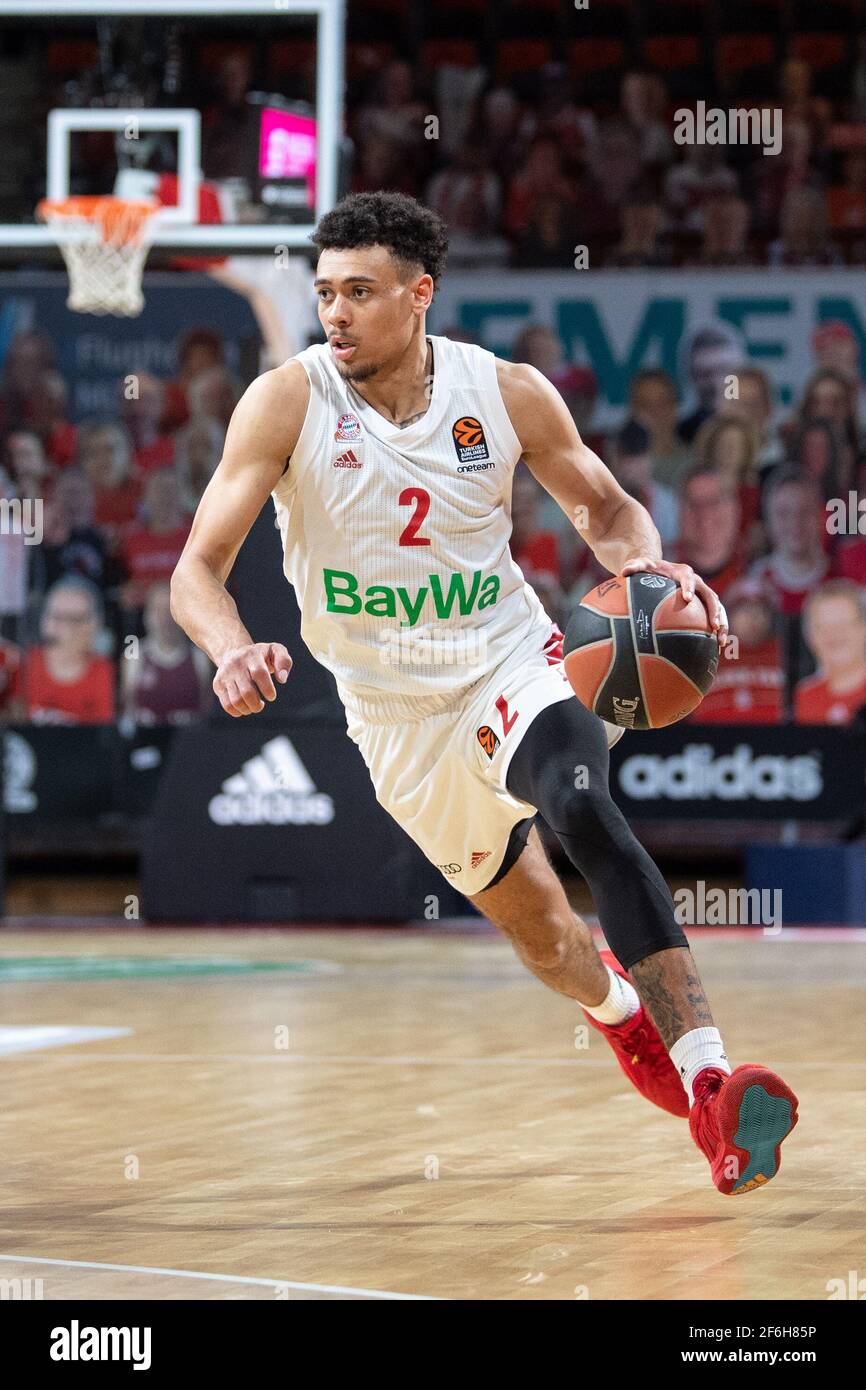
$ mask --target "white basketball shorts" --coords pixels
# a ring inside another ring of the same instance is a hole
[[[472,687],[460,705],[407,724],[367,724],[347,711],[347,732],[360,750],[372,778],[377,799],[447,879],[467,896],[480,892],[495,877],[504,859],[511,831],[517,823],[536,814],[538,808],[510,794],[505,779],[512,757],[534,717],[550,704],[575,697],[562,666],[562,634],[555,625],[540,631],[537,649],[523,643],[488,676]],[[610,746],[624,731],[606,723]]]

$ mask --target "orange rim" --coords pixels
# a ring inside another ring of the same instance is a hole
[[[103,240],[118,243],[132,242],[138,240],[150,217],[159,210],[161,205],[155,202],[126,200],[107,195],[99,196],[89,195],[57,200],[44,199],[37,205],[37,213],[42,220],[54,223],[87,221],[100,226]]]

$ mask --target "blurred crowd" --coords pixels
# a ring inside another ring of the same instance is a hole
[[[661,534],[666,558],[688,562],[723,597],[732,634],[714,686],[695,717],[701,721],[848,724],[866,707],[866,391],[857,342],[846,323],[828,320],[813,335],[814,370],[793,407],[781,412],[764,371],[741,359],[737,340],[720,324],[695,331],[685,353],[683,382],[654,367],[634,375],[624,416],[612,432],[596,427],[597,384],[591,371],[565,363],[557,335],[542,325],[527,326],[513,344],[513,358],[531,363],[558,388],[587,444],[602,456],[626,491],[647,506]],[[197,719],[211,701],[209,665],[172,621],[167,583],[185,542],[196,506],[221,456],[226,427],[242,388],[225,364],[225,345],[218,333],[192,329],[179,344],[177,375],[171,381],[143,374],[118,382],[117,407],[112,416],[78,422],[69,419],[67,384],[57,369],[54,344],[38,333],[20,333],[11,341],[0,379],[0,499],[42,505],[42,541],[35,545],[6,526],[0,536],[0,718],[49,723],[103,723],[119,718],[142,724],[178,725]],[[574,603],[605,576],[573,526],[521,461],[514,472],[512,552],[550,614],[564,628]]]
[[[736,342],[720,325],[693,334],[686,366],[694,409],[681,409],[679,384],[664,369],[644,368],[632,378],[626,418],[613,433],[595,429],[596,384],[591,372],[563,364],[556,334],[542,325],[526,328],[515,344],[514,358],[532,363],[559,388],[585,440],[607,463],[626,492],[640,500],[654,518],[668,559],[689,563],[721,596],[730,618],[731,636],[713,688],[693,718],[702,722],[785,722],[847,724],[866,713],[866,430],[862,410],[864,386],[857,342],[847,324],[829,320],[812,335],[815,369],[792,410],[780,412],[765,372],[741,359]],[[514,478],[512,552],[552,616],[564,627],[573,604],[606,576],[569,521],[521,461]]]
[[[683,96],[683,71],[652,65],[644,47],[641,68],[621,58],[601,89],[566,61],[533,62],[534,45],[526,44],[526,61],[503,65],[500,55],[479,43],[474,59],[459,57],[460,39],[442,40],[439,58],[426,46],[413,61],[397,54],[398,44],[350,42],[345,131],[341,160],[346,191],[400,190],[421,198],[442,215],[450,227],[452,264],[564,269],[575,265],[576,248],[586,246],[590,268],[801,266],[866,264],[866,37],[837,36],[844,53],[836,69],[812,68],[792,34],[784,61],[764,67],[741,91],[732,50],[718,50],[715,72],[695,77]],[[305,100],[312,115],[315,44],[277,63],[281,44],[225,41],[186,48],[172,105],[195,106],[202,111],[202,164],[209,204],[201,209],[206,221],[219,220],[217,189],[230,188],[250,219],[267,213],[257,202],[260,109],[270,88],[275,102]],[[707,108],[780,112],[781,148],[770,154],[758,143],[678,143],[678,112],[696,109],[696,90]],[[100,89],[100,64],[82,65],[79,55],[74,71],[34,68],[31,80],[47,105],[114,104],[118,94]],[[109,132],[91,132],[74,146],[73,187],[80,194],[110,187],[118,155]],[[138,76],[142,101],[167,104],[155,72]],[[33,182],[28,211],[38,196],[39,155],[21,178]],[[365,6],[359,5],[352,19],[363,30]],[[749,34],[738,62],[749,68]],[[44,113],[35,108],[30,124],[40,129]],[[754,35],[755,55],[770,36]]]
[[[866,60],[858,62],[835,103],[813,92],[813,73],[806,62],[792,56],[781,69],[777,92],[757,105],[781,111],[781,151],[770,156],[760,145],[677,143],[675,112],[685,104],[672,98],[659,71],[633,69],[622,76],[618,104],[583,101],[579,81],[560,63],[511,83],[479,81],[478,69],[448,68],[447,76],[424,74],[396,58],[375,75],[350,111],[349,129],[355,148],[354,191],[394,188],[422,198],[446,219],[451,233],[452,263],[564,269],[574,264],[576,247],[587,246],[589,267],[741,267],[760,264],[815,267],[866,263],[866,126],[862,107]],[[436,114],[432,128],[425,113]]]
[[[75,423],[68,417],[68,385],[56,368],[54,344],[36,332],[15,335],[4,360],[0,398],[0,498],[21,503],[20,515],[31,524],[41,506],[41,542],[30,544],[26,535],[5,526],[0,542],[0,717],[44,723],[105,723],[121,717],[139,724],[179,725],[197,719],[211,698],[208,663],[173,622],[169,608],[169,579],[184,546],[196,506],[221,457],[226,428],[242,387],[225,365],[225,345],[220,335],[203,327],[189,332],[179,345],[177,375],[172,381],[141,373],[118,382],[116,411],[109,416]]]

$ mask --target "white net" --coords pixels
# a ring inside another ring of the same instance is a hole
[[[136,202],[106,196],[73,198],[58,202],[43,200],[38,213],[54,233],[68,270],[70,285],[67,306],[75,312],[136,317],[143,308],[142,280],[145,261],[151,244],[155,216],[159,210],[158,203]]]

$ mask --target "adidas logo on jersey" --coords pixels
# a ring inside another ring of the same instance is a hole
[[[490,856],[491,852],[487,851],[481,852],[475,851],[471,853],[470,864],[471,868],[475,868]]]
[[[359,468],[363,465],[352,450],[348,450],[333,460],[333,465],[336,469],[340,467],[347,468]]]
[[[240,772],[228,778],[223,784],[222,792],[211,798],[208,809],[210,818],[215,824],[224,826],[241,825],[328,824],[334,819],[334,803],[329,795],[319,792],[288,737],[278,736],[264,744],[259,754],[245,762]]]

